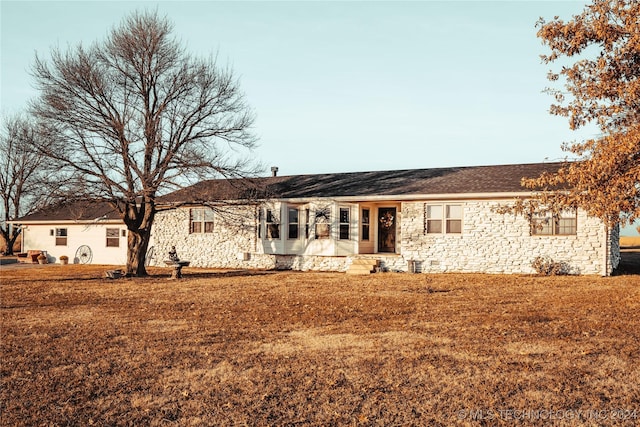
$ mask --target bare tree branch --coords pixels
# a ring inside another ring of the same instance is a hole
[[[130,274],[145,275],[144,258],[156,209],[156,198],[159,192],[204,176],[241,176],[252,172],[251,162],[240,158],[229,146],[251,150],[257,141],[250,131],[254,118],[230,69],[219,67],[213,58],[200,59],[190,56],[172,36],[172,25],[154,12],[133,13],[112,30],[104,42],[94,44],[87,48],[82,46],[63,52],[55,48],[48,63],[37,57],[32,71],[42,96],[32,104],[33,111],[55,138],[55,143],[39,147],[41,153],[64,164],[84,186],[85,196],[107,200],[119,211],[129,230],[128,260],[127,269]]]
[[[2,195],[0,234],[6,245],[6,249],[9,254],[13,253],[13,247],[21,231],[21,227],[8,224],[8,222],[29,214],[49,203],[55,197],[48,178],[51,169],[43,156],[33,149],[45,139],[35,126],[23,114],[11,117],[3,117],[0,133],[0,150],[3,154],[0,158],[0,191]]]

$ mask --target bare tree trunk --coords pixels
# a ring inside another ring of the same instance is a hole
[[[14,255],[14,246],[17,239],[21,231],[20,226],[10,225],[7,224],[6,228],[0,228],[2,236],[2,238],[6,244],[5,255]]]
[[[147,275],[145,264],[145,260],[150,240],[150,229],[143,229],[139,230],[128,230],[128,240],[127,261],[126,270],[127,276],[134,276],[139,277]]]

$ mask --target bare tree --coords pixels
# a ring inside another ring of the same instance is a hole
[[[249,162],[241,157],[237,149],[251,149],[256,143],[250,130],[254,120],[230,68],[218,67],[215,58],[202,59],[192,57],[172,35],[172,24],[154,12],[133,13],[112,30],[104,41],[87,47],[81,45],[62,53],[59,49],[52,49],[50,63],[36,56],[33,72],[41,97],[31,105],[34,112],[51,134],[53,143],[39,148],[50,158],[63,163],[65,168],[73,172],[75,182],[81,185],[83,197],[109,202],[120,214],[128,229],[127,274],[140,276],[146,275],[144,261],[157,208],[156,199],[159,194],[187,180],[216,177],[239,177],[248,173]]]
[[[0,133],[0,152],[4,154],[0,158],[0,189],[2,196],[0,233],[6,245],[7,254],[12,254],[14,245],[21,231],[19,226],[8,224],[8,222],[30,213],[42,207],[49,199],[49,188],[47,184],[44,157],[35,151],[33,147],[40,143],[41,136],[30,122],[23,116],[18,115],[11,117],[3,117]]]

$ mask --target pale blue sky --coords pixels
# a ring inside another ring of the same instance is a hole
[[[571,133],[565,119],[548,115],[551,97],[541,92],[549,84],[545,77],[550,66],[542,64],[538,56],[546,51],[536,36],[535,24],[539,17],[550,19],[556,14],[566,19],[582,11],[585,1],[533,1],[295,2],[193,1],[189,2],[1,1],[1,108],[3,113],[19,112],[35,94],[29,72],[36,51],[45,58],[53,45],[62,47],[102,40],[110,28],[135,9],[156,8],[175,23],[175,33],[195,55],[217,54],[220,61],[232,65],[257,116],[255,131],[261,142],[255,154],[266,166],[278,165],[281,175],[313,173],[537,162],[563,159],[562,142],[594,136],[594,129]]]
[[[535,35],[537,17],[569,16],[582,10],[584,1],[546,2],[535,1],[471,2],[204,2],[12,2],[2,1],[2,111],[21,109],[34,94],[28,71],[35,52],[46,56],[52,46],[74,45],[103,39],[109,29],[134,9],[156,8],[175,22],[175,34],[197,55],[217,53],[221,61],[232,65],[257,116],[255,130],[261,142],[256,154],[267,166],[278,165],[282,174],[291,174],[532,162],[562,159],[561,142],[573,139],[565,120],[547,114],[551,98],[543,93],[548,66],[541,64],[539,54],[545,51]]]

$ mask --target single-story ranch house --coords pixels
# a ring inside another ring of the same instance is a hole
[[[527,164],[285,176],[274,176],[249,180],[216,180],[204,181],[161,198],[162,210],[157,214],[152,231],[151,265],[163,266],[173,245],[181,259],[190,261],[192,267],[314,270],[359,272],[380,269],[386,271],[437,272],[534,273],[533,262],[536,257],[544,257],[564,265],[569,273],[609,275],[618,264],[620,257],[618,228],[610,229],[599,220],[581,211],[567,211],[556,217],[529,216],[497,213],[496,209],[533,194],[520,185],[522,177],[535,177],[546,171],[556,171],[561,163]],[[93,263],[124,264],[126,252],[126,229],[122,223],[92,212],[78,220],[59,214],[47,218],[30,216],[21,220],[25,230],[25,249],[44,249],[54,259],[64,253],[73,258],[76,247],[83,245],[93,248]]]

